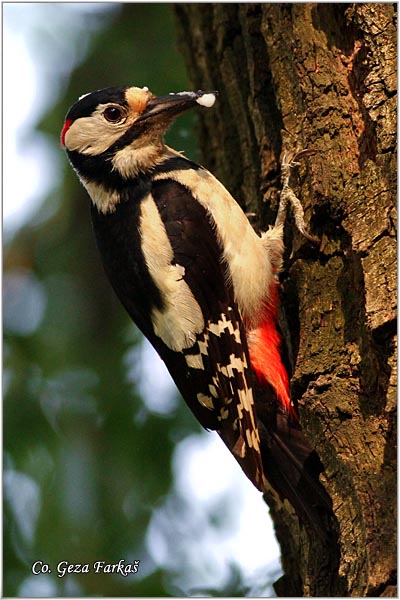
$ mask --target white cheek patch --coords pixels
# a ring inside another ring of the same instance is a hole
[[[118,140],[132,124],[131,120],[118,124],[112,124],[107,122],[101,114],[106,105],[102,105],[90,116],[76,119],[71,125],[66,133],[64,140],[66,149],[70,151],[76,151],[82,154],[95,156],[104,152]]]
[[[193,346],[196,341],[196,335],[202,332],[204,328],[204,321],[201,309],[192,292],[184,279],[184,267],[177,264],[172,264],[174,259],[173,250],[167,235],[166,230],[152,196],[148,195],[141,203],[140,232],[141,236],[141,248],[150,274],[161,295],[165,305],[162,310],[154,308],[152,312],[152,321],[155,334],[173,351],[180,352]]]

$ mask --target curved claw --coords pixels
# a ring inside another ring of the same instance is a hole
[[[292,163],[296,162],[305,156],[308,156],[313,155],[317,153],[317,151],[313,149],[303,149],[295,154],[292,159]]]
[[[312,155],[317,152],[312,149],[304,149],[292,155],[289,152],[284,154],[281,167],[282,173],[282,182],[283,186],[281,194],[278,212],[274,226],[280,226],[284,224],[286,218],[287,206],[290,203],[294,216],[296,227],[303,236],[313,244],[320,244],[320,240],[316,237],[312,236],[306,229],[304,221],[304,211],[300,201],[293,191],[289,184],[291,172],[295,167],[299,166],[299,162],[303,157]]]

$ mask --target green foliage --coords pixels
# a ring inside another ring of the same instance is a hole
[[[169,506],[176,520],[163,517],[164,536],[174,540],[182,558],[189,541],[193,545],[201,536],[186,502],[173,487],[171,461],[177,443],[200,428],[182,401],[168,399],[170,410],[147,408],[137,384],[142,340],[127,318],[104,276],[91,229],[88,198],[57,144],[66,109],[83,93],[102,87],[127,84],[148,87],[157,94],[189,89],[181,57],[175,47],[175,37],[171,7],[165,4],[107,4],[94,7],[51,3],[37,6],[44,18],[32,24],[32,32],[43,69],[50,69],[44,81],[56,102],[48,108],[38,127],[63,168],[58,183],[29,223],[15,233],[5,248],[4,307],[4,596],[151,596],[186,595],[188,587],[181,572],[178,584],[176,562],[169,568],[155,563],[149,539],[149,525],[157,511]],[[87,573],[57,577],[56,566],[60,560],[91,565],[98,560],[113,562],[141,560],[138,574],[133,576]],[[195,113],[183,116],[168,134],[167,142],[198,160],[193,131]],[[57,64],[50,68],[52,48],[64,44],[69,50],[78,18],[88,34],[77,42],[74,69],[59,76]],[[188,557],[185,564],[196,570],[198,582],[203,582],[206,564],[200,550],[194,565]],[[31,573],[31,564],[38,559],[50,565],[53,573],[36,576]],[[211,518],[199,513],[199,522],[222,531],[230,523],[208,522]],[[56,26],[49,16],[57,16],[63,27]],[[241,590],[240,577],[235,570],[235,584]],[[222,504],[216,514],[225,514]],[[43,171],[52,166],[42,162]]]
[[[32,224],[17,232],[5,255],[5,291],[10,303],[18,292],[18,275],[22,286],[27,277],[40,291],[42,317],[30,333],[24,334],[24,301],[7,312],[14,316],[9,327],[5,321],[4,355],[5,359],[4,447],[5,467],[4,573],[4,594],[16,596],[30,575],[30,565],[39,558],[54,569],[59,560],[88,564],[100,559],[113,562],[124,556],[141,560],[141,572],[150,572],[147,578],[89,574],[51,578],[50,591],[57,595],[69,595],[74,592],[73,580],[79,595],[131,596],[166,595],[165,584],[143,543],[153,508],[171,487],[172,429],[178,429],[177,439],[198,428],[181,402],[167,417],[147,412],[138,391],[127,379],[125,357],[140,341],[105,280],[91,231],[88,199],[69,167],[56,191],[46,201]],[[68,105],[84,92],[111,85],[146,85],[158,94],[187,88],[182,61],[175,50],[172,14],[167,5],[127,5],[108,8],[108,23],[99,33],[88,38],[87,55],[78,56],[78,65],[68,82],[59,81],[59,101],[44,116],[40,128],[50,139],[57,140]],[[187,125],[181,123],[175,129],[173,144],[182,147]],[[29,490],[21,508],[16,505],[24,483]],[[93,24],[94,15],[89,11],[80,16]],[[71,9],[69,27],[78,16]],[[142,410],[144,419],[135,418]]]

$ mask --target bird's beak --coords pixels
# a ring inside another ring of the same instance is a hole
[[[143,122],[149,119],[156,121],[169,121],[179,114],[198,104],[207,107],[211,107],[214,103],[218,92],[205,92],[200,90],[195,92],[187,92],[173,93],[166,96],[154,97],[149,100],[144,111],[142,113],[136,123]]]

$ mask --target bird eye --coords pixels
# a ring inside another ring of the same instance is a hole
[[[124,114],[123,112],[120,108],[113,106],[109,106],[104,110],[103,115],[105,119],[111,123],[116,123],[120,122],[123,118]]]

